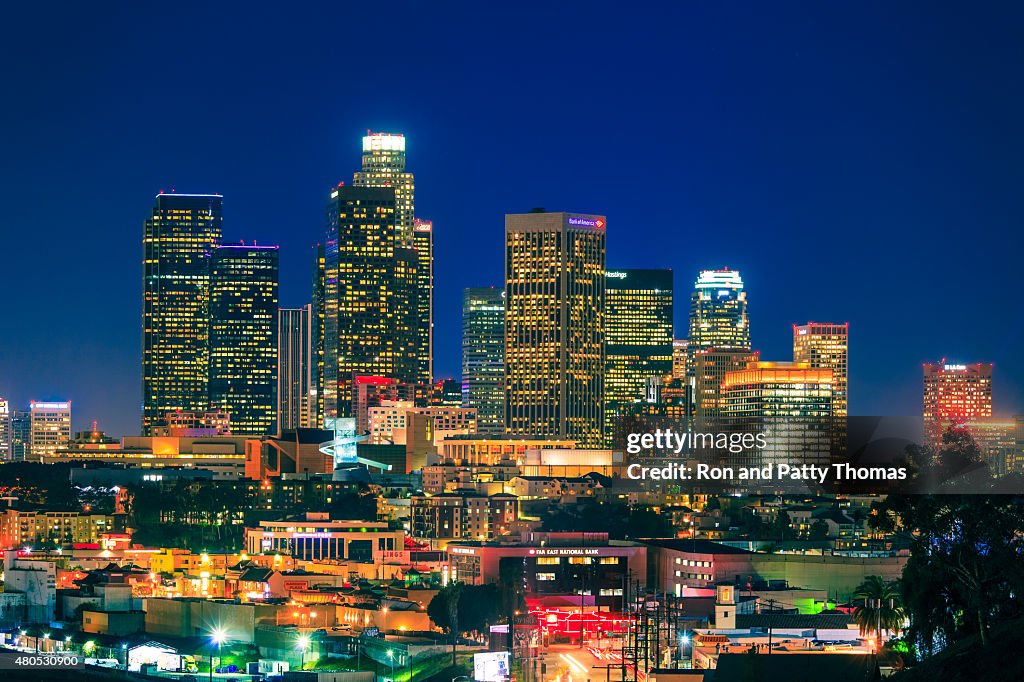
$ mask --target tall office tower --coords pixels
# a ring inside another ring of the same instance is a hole
[[[10,402],[6,399],[0,397],[0,461],[9,461],[13,459],[13,436],[12,413]]]
[[[325,314],[325,252],[323,244],[318,244],[315,248],[315,255],[313,273],[311,305],[313,339],[312,343],[313,349],[313,389],[315,393],[314,410],[314,420],[313,424],[315,428],[323,428],[324,424],[324,336]]]
[[[722,412],[724,428],[731,433],[763,434],[767,442],[764,448],[746,448],[726,456],[729,462],[739,466],[755,466],[769,463],[812,464],[830,464],[832,439],[833,375],[830,368],[811,368],[807,362],[751,362],[746,368],[726,371],[721,386],[724,403]]]
[[[701,271],[695,285],[691,300],[688,346],[691,354],[711,348],[735,350],[750,350],[750,335],[746,294],[740,272],[724,269]]]
[[[804,325],[793,325],[793,362],[805,362],[813,369],[827,368],[832,370],[833,416],[843,418],[848,415],[848,323],[821,323],[809,322]]]
[[[277,334],[279,251],[277,246],[259,246],[234,245],[217,247],[211,259],[210,282],[210,353],[209,376],[210,405],[229,414],[232,435],[257,435],[274,434],[277,430]]]
[[[279,431],[301,428],[316,428],[316,405],[317,397],[314,380],[315,375],[314,330],[315,316],[312,303],[297,309],[280,309],[278,321],[278,419]]]
[[[29,411],[19,410],[12,411],[11,424],[12,444],[11,459],[14,461],[26,461],[30,447],[31,435],[31,415]]]
[[[607,431],[616,415],[628,413],[631,406],[641,401],[656,402],[648,396],[648,381],[651,377],[658,379],[657,388],[662,378],[673,373],[673,282],[672,271],[667,269],[625,269],[607,271],[605,281],[605,334],[606,352],[605,375],[605,422]]]
[[[29,448],[26,458],[31,461],[39,462],[45,457],[52,456],[58,448],[66,445],[70,442],[71,434],[71,403],[67,401],[52,402],[30,401],[30,433]]]
[[[938,363],[924,363],[923,368],[924,387],[923,396],[923,412],[926,443],[936,447],[940,444],[942,431],[951,425],[959,425],[971,419],[992,417],[992,365],[984,363],[964,364],[950,364],[945,359]]]
[[[604,324],[606,219],[602,216],[538,212],[506,215],[505,424],[507,434],[570,438],[583,447],[602,447],[604,440],[604,381],[605,359]]]
[[[687,376],[688,348],[688,340],[684,339],[674,339],[672,346],[672,370],[671,377],[674,379],[685,380]]]
[[[487,436],[504,436],[505,398],[504,394],[505,290],[496,287],[466,288],[463,295],[462,340],[462,406],[476,408],[478,412],[477,430],[479,434]]]
[[[331,191],[328,207],[328,224],[325,251],[325,332],[324,403],[325,419],[330,423],[340,417],[352,417],[353,375],[383,376],[414,384],[419,374],[415,297],[418,260],[416,250],[403,246],[396,217],[395,189],[387,188],[340,186]]]
[[[693,404],[697,430],[703,432],[720,432],[724,429],[723,420],[723,411],[725,407],[725,395],[722,385],[727,372],[745,369],[749,363],[759,361],[759,353],[741,350],[721,350],[713,348],[696,352],[692,360],[692,369],[694,377]]]
[[[221,195],[158,194],[149,220],[145,222],[143,244],[143,411],[142,426],[144,435],[150,435],[152,428],[160,423],[168,412],[181,411],[203,412],[209,407],[208,367],[209,363],[209,257],[221,240],[222,200]]]
[[[356,187],[386,187],[393,188],[395,197],[395,220],[402,246],[407,246],[412,244],[415,220],[414,201],[414,175],[406,171],[406,141],[403,134],[385,133],[373,133],[369,132],[362,139],[362,171],[354,174],[353,183]]]
[[[416,302],[417,318],[417,341],[418,383],[432,384],[433,378],[433,309],[433,223],[430,221],[414,219],[412,244],[417,256]]]

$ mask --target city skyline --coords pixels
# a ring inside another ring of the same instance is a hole
[[[172,103],[146,123],[126,126],[121,112],[96,113],[102,93],[134,83],[127,111],[164,93],[143,84],[153,72],[165,74],[161,88],[185,77],[154,52],[124,65],[107,54],[83,55],[94,89],[78,88],[48,60],[14,73],[13,88],[52,112],[45,118],[19,106],[0,114],[9,129],[24,132],[11,142],[3,177],[9,261],[10,313],[4,317],[0,393],[22,411],[29,400],[72,399],[76,431],[94,420],[111,433],[135,433],[139,415],[140,222],[158,189],[224,194],[224,234],[281,246],[281,306],[306,305],[312,245],[322,240],[323,193],[358,170],[360,137],[367,128],[403,132],[409,141],[408,170],[416,175],[416,211],[435,223],[435,376],[459,376],[462,288],[502,285],[502,216],[534,207],[609,216],[608,268],[673,268],[677,292],[685,293],[699,270],[729,267],[742,272],[749,298],[753,348],[766,360],[790,357],[793,325],[808,321],[851,322],[853,336],[850,374],[851,414],[920,414],[920,362],[994,362],[993,401],[997,414],[1021,412],[1024,368],[1014,357],[1022,326],[1011,314],[998,334],[977,333],[1004,308],[999,295],[964,298],[950,255],[957,253],[978,291],[1013,291],[1013,227],[1023,212],[1011,188],[1019,185],[1020,133],[1010,123],[1023,109],[1020,97],[995,85],[1022,62],[993,16],[975,15],[965,23],[950,10],[939,10],[935,26],[958,26],[963,45],[950,51],[939,27],[906,36],[871,12],[853,18],[819,7],[809,23],[857,22],[847,36],[872,36],[879,47],[862,55],[846,37],[829,46],[803,23],[788,22],[785,8],[771,17],[736,17],[718,9],[673,9],[676,24],[687,25],[688,12],[702,13],[704,36],[686,34],[675,48],[646,47],[637,33],[597,54],[578,54],[561,43],[559,28],[606,31],[609,18],[554,15],[549,26],[518,26],[553,51],[547,71],[535,57],[498,59],[492,66],[507,80],[535,74],[544,93],[582,64],[581,88],[604,82],[600,74],[637,75],[637,86],[615,85],[600,107],[582,108],[569,96],[561,110],[538,118],[516,101],[500,113],[510,91],[488,85],[461,99],[466,111],[443,117],[433,110],[467,81],[480,81],[484,67],[458,67],[452,76],[427,78],[401,93],[311,116],[331,102],[319,81],[335,56],[299,50],[277,67],[309,72],[286,92],[285,101],[307,100],[300,125],[286,123],[267,136],[284,105],[239,117],[245,98],[197,117]],[[640,88],[652,84],[639,65],[659,49],[685,68],[685,94],[667,86],[636,112]],[[207,39],[201,54],[223,70],[228,92],[247,94],[267,61],[241,64]],[[33,296],[44,263],[62,274],[65,291],[57,310],[38,311]],[[397,24],[398,33],[451,30],[411,12]],[[410,66],[414,72],[458,65],[458,50]],[[913,56],[894,74],[885,55],[903,40]],[[647,172],[629,173],[653,144],[665,158]],[[126,13],[98,31],[124,32],[138,18]],[[675,336],[684,337],[686,312],[679,295],[675,308]],[[355,75],[363,88],[383,73],[383,62]],[[972,237],[954,245],[936,235],[958,228]],[[74,26],[72,16],[59,18],[52,39],[59,40]],[[756,127],[741,112],[768,98]],[[29,57],[47,46],[22,44],[17,37],[10,47]],[[994,116],[965,112],[955,104],[969,99]],[[464,36],[459,48],[489,50],[477,37]],[[806,279],[807,265],[828,262],[830,271]],[[54,180],[66,177],[60,200],[53,201]],[[255,129],[263,132],[258,153],[250,149]],[[838,76],[825,84],[818,79],[820,68]],[[991,82],[973,79],[974,71],[992,73]],[[859,56],[857,78],[846,51]],[[159,43],[170,36],[159,28],[151,39]],[[48,107],[58,93],[69,105]],[[618,64],[630,48],[640,53]]]

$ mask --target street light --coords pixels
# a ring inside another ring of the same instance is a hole
[[[213,644],[216,645],[218,662],[220,658],[220,648],[226,637],[224,631],[220,629],[217,629],[212,632],[211,639]],[[213,658],[213,647],[211,647],[209,658],[209,680],[212,682],[214,669]]]
[[[297,641],[297,646],[300,650],[300,671],[304,666],[304,657],[306,650],[310,643],[309,637],[305,635],[300,635]]]

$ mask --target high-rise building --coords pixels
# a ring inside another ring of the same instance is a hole
[[[417,319],[417,344],[418,382],[428,384],[433,381],[433,226],[432,221],[414,220],[412,245],[417,255],[416,297]]]
[[[759,353],[740,350],[722,350],[713,348],[695,352],[691,361],[694,378],[693,395],[694,414],[697,430],[704,432],[715,432],[722,431],[725,405],[725,394],[722,386],[727,372],[745,369],[750,363],[759,361]]]
[[[143,390],[143,431],[146,435],[161,421],[166,413],[180,410],[202,412],[209,407],[208,372],[209,356],[209,258],[221,239],[222,215],[222,199],[221,195],[161,194],[156,197],[150,218],[145,221],[143,241],[143,339],[142,362]]]
[[[944,359],[938,363],[924,363],[923,368],[923,412],[926,442],[934,447],[940,444],[942,431],[952,425],[960,425],[972,419],[992,417],[992,367],[991,363],[951,364]]]
[[[13,430],[12,419],[13,415],[10,403],[7,399],[0,398],[0,461],[11,461],[13,458]]]
[[[19,410],[13,410],[11,418],[11,428],[12,442],[11,459],[14,461],[26,461],[30,449],[31,435],[31,415],[29,411]]]
[[[323,244],[318,244],[315,248],[315,253],[313,273],[311,304],[312,327],[313,337],[312,345],[313,349],[313,389],[315,393],[313,425],[317,428],[324,428],[324,356],[325,294],[325,252]]]
[[[848,323],[823,323],[809,322],[804,325],[793,325],[793,358],[794,362],[805,362],[813,369],[832,369],[833,416],[840,418],[846,417],[848,413]]]
[[[662,378],[673,373],[673,271],[666,269],[623,269],[606,271],[605,284],[605,335],[606,353],[605,376],[605,422],[607,431],[616,415],[627,413],[632,404],[648,400],[648,380],[656,377],[658,388]]]
[[[672,378],[685,381],[687,377],[688,349],[688,340],[684,339],[674,339],[672,350]]]
[[[404,245],[396,218],[395,188],[340,186],[331,191],[328,207],[328,223],[325,253],[324,411],[326,420],[352,416],[353,378],[356,374],[387,377],[414,384],[418,376],[416,291],[418,256],[415,250]]]
[[[227,412],[230,416],[231,432],[235,435],[263,435],[277,433],[277,334],[279,251],[277,246],[233,245],[216,248],[211,259],[210,280],[210,328],[209,403],[216,409]]]
[[[478,412],[477,430],[481,435],[494,436],[504,435],[505,398],[504,393],[504,371],[505,290],[496,287],[465,288],[463,296],[462,342],[462,406],[476,408]]]
[[[507,434],[571,438],[584,447],[601,447],[604,440],[604,381],[605,359],[604,321],[606,220],[603,216],[540,212],[506,215],[505,424]]]
[[[827,368],[811,368],[807,362],[750,362],[746,368],[727,370],[720,387],[724,400],[722,414],[724,427],[729,432],[764,434],[766,445],[762,448],[745,448],[728,456],[729,462],[744,466],[755,466],[769,463],[810,464],[827,464],[831,461],[833,386],[832,370]]]
[[[406,172],[406,139],[403,134],[387,133],[373,133],[368,131],[362,139],[362,164],[361,171],[354,174],[353,185],[357,187],[388,187],[394,189],[395,201],[395,221],[398,232],[398,238],[404,246],[409,246],[413,240],[415,208],[414,195],[415,186],[413,173]]]
[[[691,354],[711,348],[734,350],[750,350],[750,334],[746,294],[740,273],[731,269],[701,271],[695,284],[691,300],[688,346]]]
[[[71,434],[71,403],[67,401],[30,401],[30,437],[29,448],[26,459],[38,462],[54,454],[57,449],[65,446],[70,442]]]
[[[317,397],[314,380],[315,376],[314,332],[315,314],[311,303],[298,309],[279,309],[278,332],[278,428],[279,432],[301,428],[316,428]]]

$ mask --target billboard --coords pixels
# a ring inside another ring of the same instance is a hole
[[[510,677],[510,653],[506,652],[487,652],[474,654],[474,682],[507,682]]]

